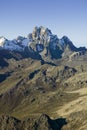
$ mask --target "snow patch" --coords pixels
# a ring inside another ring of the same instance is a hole
[[[6,41],[7,40],[3,37],[1,37],[0,40],[0,47],[4,47],[4,45]]]
[[[28,46],[28,45],[30,41],[30,40],[26,38],[26,40],[25,38],[22,42],[22,44],[24,47]]]
[[[14,51],[23,51],[23,48],[19,46],[13,42],[12,41],[8,41],[4,46],[3,48],[7,50]]]

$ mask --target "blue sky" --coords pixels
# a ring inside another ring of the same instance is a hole
[[[44,26],[50,28],[53,33],[58,35],[59,39],[60,38],[64,35],[67,35],[73,42],[76,46],[86,46],[87,48],[87,0],[0,0],[0,36],[4,36],[9,39],[11,39],[15,38],[19,35],[25,36],[32,31],[35,26]]]

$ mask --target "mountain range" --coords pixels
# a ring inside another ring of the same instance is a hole
[[[87,98],[87,49],[84,47],[77,48],[67,36],[63,36],[60,40],[57,35],[52,34],[51,30],[47,28],[41,26],[39,27],[35,27],[32,33],[29,33],[27,37],[18,36],[17,39],[9,40],[4,37],[0,37],[0,130],[86,130],[87,126],[87,119],[86,121],[87,113],[86,106]]]
[[[38,57],[43,59],[43,60],[48,58],[49,59],[58,59],[64,57],[66,57],[70,55],[74,52],[79,52],[80,54],[80,55],[86,52],[87,50],[85,47],[81,47],[79,48],[75,47],[71,40],[66,36],[63,36],[60,40],[57,36],[57,35],[52,34],[51,30],[50,30],[47,28],[40,26],[42,27],[35,27],[32,33],[29,33],[27,37],[18,36],[17,38],[13,40],[9,40],[3,37],[0,37],[0,50],[4,50],[12,52],[22,53],[26,53],[26,50],[29,56],[29,54],[31,55],[35,55],[34,59]]]

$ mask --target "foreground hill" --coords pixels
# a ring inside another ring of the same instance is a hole
[[[65,119],[60,118],[55,120],[50,119],[49,116],[48,116],[44,114],[42,114],[42,115],[36,118],[37,119],[31,118],[29,118],[26,120],[21,121],[13,117],[8,116],[4,116],[4,115],[0,117],[0,129],[13,130],[43,130],[41,129],[48,130],[59,130],[61,129],[63,125],[67,124],[67,121],[66,123]]]

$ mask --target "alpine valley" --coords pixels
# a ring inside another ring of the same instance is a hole
[[[32,33],[29,33],[27,37],[18,36],[17,39],[9,40],[4,37],[0,37],[0,130],[86,130],[87,128],[87,49],[84,47],[77,48],[70,39],[66,36],[64,36],[60,39],[52,33],[50,29],[40,26],[42,27],[35,27]]]

